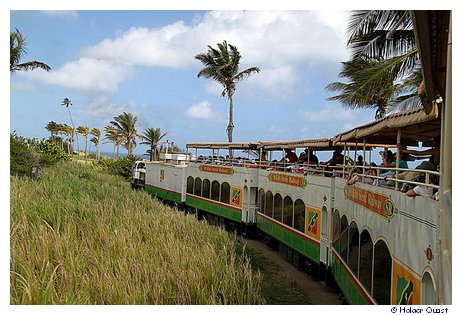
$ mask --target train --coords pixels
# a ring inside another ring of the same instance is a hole
[[[451,11],[411,11],[424,78],[419,91],[423,106],[392,114],[329,138],[281,141],[187,143],[187,153],[163,153],[160,161],[137,161],[133,169],[132,187],[141,189],[179,208],[244,235],[261,235],[268,245],[285,251],[286,257],[298,265],[308,264],[320,280],[337,286],[349,304],[431,305],[452,303],[452,125],[452,101],[451,94],[452,54]],[[299,164],[273,160],[273,152],[288,150],[296,151],[301,149],[315,154],[321,151],[343,152],[343,162],[336,164],[305,163]],[[406,148],[415,146],[433,148],[433,159],[439,162],[438,169],[404,168],[399,163],[406,157]],[[395,167],[372,166],[372,153],[383,147],[384,152],[395,150]],[[403,189],[407,185],[433,192],[425,196],[411,196]],[[410,172],[419,175],[420,180],[399,176]],[[236,158],[236,152],[246,152],[248,158]],[[393,175],[388,178],[383,177],[384,170]],[[360,152],[363,157],[362,163],[356,160]],[[199,151],[209,150],[209,154],[199,155]]]

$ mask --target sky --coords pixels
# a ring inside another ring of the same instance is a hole
[[[68,112],[60,103],[66,97],[72,100],[71,113],[75,124],[103,129],[114,117],[125,111],[138,115],[137,129],[142,132],[147,127],[159,128],[168,134],[166,139],[183,148],[188,142],[209,141],[227,141],[226,130],[229,101],[221,96],[221,88],[206,78],[196,78],[202,64],[193,57],[224,40],[237,46],[242,55],[241,67],[258,66],[262,71],[238,83],[235,99],[234,141],[290,140],[331,137],[374,119],[374,110],[346,110],[339,103],[325,100],[334,94],[325,90],[326,85],[337,80],[342,61],[346,61],[349,55],[345,34],[349,9],[372,8],[378,4],[362,1],[322,1],[301,5],[301,1],[265,1],[237,0],[220,5],[218,1],[169,1],[146,5],[145,1],[88,1],[59,1],[9,1],[1,10],[0,24],[3,34],[17,28],[26,36],[28,53],[25,60],[38,60],[47,63],[53,69],[48,73],[38,70],[30,72],[9,74],[6,63],[1,64],[3,108],[1,112],[2,144],[8,143],[7,133],[13,132],[26,137],[48,138],[49,134],[45,128],[48,121],[70,124]],[[390,0],[377,7],[383,9],[397,8],[454,9],[454,1],[405,1]],[[1,260],[2,294],[0,300],[2,306],[9,305],[7,272],[8,260]],[[2,217],[2,257],[9,255],[9,219]],[[2,160],[2,178],[7,179],[8,162]],[[142,155],[148,148],[139,144],[134,153]],[[220,313],[236,313],[234,308],[219,308]],[[15,313],[29,313],[30,308],[14,308]],[[112,152],[111,144],[103,144],[103,151]],[[33,309],[37,312],[49,313],[50,308]],[[3,198],[3,209],[8,209],[8,198]],[[458,251],[453,251],[453,261],[459,261]],[[98,309],[85,308],[85,312],[97,313]],[[8,185],[3,185],[4,196],[8,196]],[[6,51],[6,40],[1,43],[2,52]],[[71,311],[54,307],[52,311]],[[137,309],[147,314],[152,309]],[[459,28],[458,18],[452,22]],[[459,173],[456,163],[453,172]],[[81,138],[80,149],[85,145]],[[456,105],[454,117],[458,117]],[[389,312],[385,305],[382,310]]]
[[[147,10],[137,11],[117,10],[46,11],[12,10],[10,14],[10,30],[18,29],[26,38],[28,54],[23,60],[39,60],[51,66],[50,73],[40,69],[27,72],[15,72],[10,77],[10,131],[26,137],[47,138],[50,133],[44,128],[49,121],[71,125],[68,111],[61,103],[65,97],[73,101],[70,109],[74,125],[103,129],[119,114],[130,112],[138,117],[137,128],[139,134],[148,127],[159,128],[167,135],[164,139],[184,149],[188,142],[228,141],[226,131],[229,107],[228,99],[221,96],[222,87],[212,80],[196,76],[203,66],[194,56],[206,52],[208,44],[214,47],[225,40],[238,48],[242,56],[240,70],[256,65],[261,71],[238,83],[234,99],[234,141],[292,140],[331,137],[374,119],[374,110],[348,110],[337,102],[326,100],[335,94],[324,89],[327,84],[340,80],[338,76],[342,61],[349,59],[349,52],[346,46],[346,29],[349,11],[305,10],[288,11],[234,10],[199,11],[189,10]],[[134,153],[144,154],[148,146],[138,144]],[[108,143],[103,145],[102,151],[112,152],[113,146]],[[84,139],[79,136],[79,149],[84,150]]]

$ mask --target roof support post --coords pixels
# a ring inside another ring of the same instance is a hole
[[[401,156],[400,146],[401,136],[401,128],[398,128],[397,139],[397,147],[396,160],[396,164],[395,179],[398,179],[398,175],[399,171],[398,170],[400,162]],[[395,190],[398,190],[398,181],[395,181]]]

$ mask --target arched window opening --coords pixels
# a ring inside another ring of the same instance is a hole
[[[335,210],[333,216],[333,246],[335,250],[339,253],[340,233],[340,218],[339,211],[337,210]]]
[[[223,203],[229,204],[230,202],[230,186],[228,183],[224,182],[221,186],[221,194],[220,201]]]
[[[218,181],[214,181],[212,182],[211,195],[211,199],[217,201],[219,201],[220,189],[220,185]]]
[[[282,198],[280,194],[278,193],[276,193],[274,197],[274,219],[280,222],[282,222]]]
[[[436,290],[429,272],[425,272],[423,278],[422,277],[421,291],[422,289],[421,296],[421,303],[419,304],[426,305],[436,305]]]
[[[259,208],[259,212],[264,213],[265,213],[265,193],[263,189],[260,189],[258,195],[259,200],[258,203]]]
[[[199,196],[201,196],[202,181],[198,176],[195,180],[194,187],[194,195]]]
[[[293,209],[294,205],[291,197],[290,196],[286,196],[284,199],[283,210],[283,223],[288,226],[293,227]]]
[[[305,233],[305,205],[304,203],[301,199],[297,199],[294,204],[294,228],[301,232]]]
[[[208,179],[204,179],[203,181],[202,192],[202,197],[209,199],[210,199],[210,188],[211,190],[210,181]]]
[[[352,222],[349,227],[348,248],[348,266],[353,273],[357,276],[358,276],[358,272],[359,250],[359,233],[356,222]]]
[[[194,190],[194,178],[191,176],[190,175],[187,179],[187,193],[192,194],[193,194]]]
[[[273,195],[271,191],[267,191],[266,193],[265,208],[265,214],[273,218],[274,217],[273,210]]]
[[[359,275],[359,280],[368,291],[371,292],[372,274],[373,245],[371,237],[367,230],[363,230],[360,235],[360,252]]]
[[[340,226],[340,246],[339,244],[340,250],[340,254],[344,261],[347,262],[348,256],[347,258],[348,250],[348,221],[345,215],[343,215],[341,219]]]
[[[373,292],[373,297],[379,304],[386,305],[391,303],[391,290],[392,268],[392,259],[388,248],[386,244],[383,240],[379,240],[375,245],[374,252],[374,260],[373,287],[372,294]]]

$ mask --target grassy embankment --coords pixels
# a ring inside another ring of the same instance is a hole
[[[235,237],[224,231],[164,206],[144,193],[132,191],[127,183],[118,177],[109,175],[94,166],[70,161],[62,163],[43,170],[42,179],[38,182],[12,177],[10,192],[11,199],[10,220],[11,249],[10,304],[256,304],[265,303],[260,291],[261,280],[242,253],[242,248]]]

